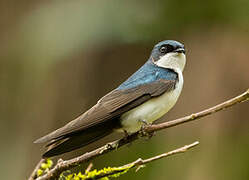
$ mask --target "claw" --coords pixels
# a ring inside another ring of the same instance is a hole
[[[139,132],[141,135],[141,136],[145,136],[149,139],[156,134],[154,133],[156,132],[151,132],[149,133],[145,131],[147,127],[151,125],[151,123],[146,122],[148,121],[142,120],[138,120],[143,123]]]

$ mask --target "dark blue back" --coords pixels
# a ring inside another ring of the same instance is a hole
[[[144,65],[129,78],[116,89],[122,90],[131,88],[136,87],[140,85],[151,83],[156,81],[160,79],[171,80],[177,80],[178,78],[178,76],[176,72],[175,72],[171,69],[162,68],[157,66],[149,60],[144,64]]]

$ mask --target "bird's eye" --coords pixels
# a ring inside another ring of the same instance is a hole
[[[169,52],[172,52],[174,48],[172,46],[168,45],[163,45],[165,46],[160,46],[162,47],[158,50],[163,54],[165,54]]]
[[[159,49],[162,54],[168,53],[167,52],[167,47],[165,46],[163,46]]]

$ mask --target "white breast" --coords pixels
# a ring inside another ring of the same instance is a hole
[[[175,70],[178,74],[179,80],[176,85],[175,89],[169,92],[165,92],[165,93],[158,97],[153,98],[139,106],[125,113],[120,117],[122,128],[123,129],[127,131],[128,133],[132,133],[138,131],[141,127],[143,123],[140,121],[146,121],[147,123],[151,123],[161,117],[169,111],[175,104],[181,92],[183,85],[183,78],[182,73],[180,69],[175,69]]]

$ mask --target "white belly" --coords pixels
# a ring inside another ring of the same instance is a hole
[[[177,84],[175,89],[169,92],[165,92],[165,93],[158,97],[153,98],[139,106],[125,113],[120,117],[122,128],[123,129],[130,133],[136,132],[140,130],[143,123],[140,121],[146,121],[147,123],[151,123],[158,119],[168,112],[175,104],[181,92],[183,85],[183,79],[181,71],[179,74],[179,80]]]

